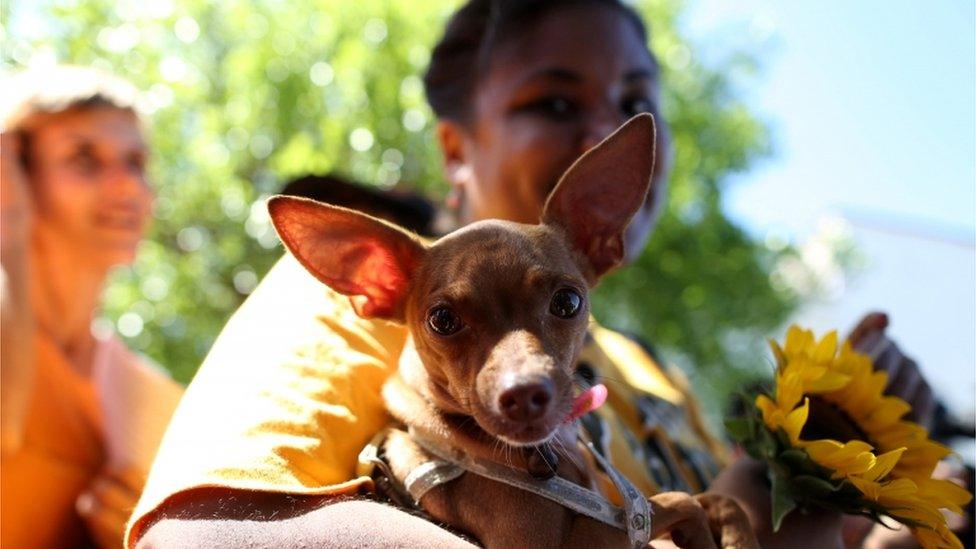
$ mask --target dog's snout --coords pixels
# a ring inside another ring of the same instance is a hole
[[[498,404],[501,411],[509,420],[521,422],[533,421],[546,415],[552,403],[555,391],[552,381],[547,379],[518,382],[503,391],[499,397]]]

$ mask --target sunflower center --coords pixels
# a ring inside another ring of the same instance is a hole
[[[845,411],[836,405],[816,396],[810,396],[809,412],[808,419],[801,432],[801,438],[805,440],[831,439],[843,442],[854,440],[860,440],[869,442],[867,435]]]

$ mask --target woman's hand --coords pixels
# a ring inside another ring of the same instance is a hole
[[[19,450],[23,436],[23,428],[33,381],[33,340],[34,320],[30,300],[28,254],[32,209],[27,178],[21,163],[21,143],[18,135],[0,132],[0,450],[5,456]]]
[[[76,504],[76,509],[87,525],[90,536],[95,541],[97,546],[102,548],[121,547],[127,520],[139,497],[144,475],[136,471],[118,471],[105,469],[101,472],[78,498]]]
[[[29,236],[32,208],[27,177],[22,161],[22,144],[20,134],[0,133],[0,247],[5,257],[8,252],[25,251]]]
[[[773,532],[771,518],[771,499],[765,464],[747,457],[740,459],[728,467],[714,480],[709,488],[709,492],[723,495],[735,500],[747,516],[762,547],[766,549],[803,547],[832,548],[841,549],[843,545],[841,532],[842,515],[837,512],[818,510],[805,513],[800,510],[795,510],[786,516],[777,532]]]
[[[902,353],[898,345],[886,337],[885,330],[889,324],[887,314],[875,312],[866,315],[853,330],[848,338],[855,349],[871,356],[876,370],[886,371],[889,376],[885,392],[889,395],[896,396],[908,402],[913,408],[905,418],[918,423],[930,430],[933,425],[937,404],[930,386],[922,374],[916,362]]]

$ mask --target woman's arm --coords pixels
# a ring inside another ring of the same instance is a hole
[[[404,328],[388,323],[366,321],[356,316],[347,298],[325,288],[289,255],[276,264],[225,326],[179,404],[157,454],[140,501],[132,517],[127,543],[132,547],[142,540],[151,525],[159,523],[168,535],[207,536],[232,536],[223,546],[237,546],[234,531],[281,540],[285,546],[297,536],[321,536],[326,524],[316,512],[280,522],[282,515],[250,520],[240,502],[264,493],[301,494],[313,489],[337,493],[355,492],[367,479],[356,474],[357,456],[365,444],[389,421],[379,391],[395,367],[406,337]],[[388,523],[400,527],[393,518],[375,521],[375,530],[389,530]],[[202,502],[193,500],[208,487],[216,495]],[[201,508],[208,509],[207,520],[185,514]],[[342,506],[321,513],[339,521]]]
[[[28,255],[31,209],[27,180],[21,165],[20,143],[15,135],[3,132],[0,136],[0,450],[5,455],[18,451],[22,441],[24,417],[26,413],[33,376],[33,344],[34,322],[30,301]]]
[[[188,492],[159,511],[158,520],[149,527],[136,546],[140,549],[150,549],[158,547],[241,547],[245,546],[270,547],[360,547],[366,548],[397,547],[473,548],[470,543],[430,522],[387,505],[364,499],[296,496],[216,489]]]

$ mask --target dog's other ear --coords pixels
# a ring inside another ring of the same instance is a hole
[[[653,116],[645,113],[632,118],[603,141],[580,157],[566,172],[550,195],[544,207],[542,223],[558,226],[567,233],[572,245],[584,260],[583,271],[590,285],[621,262],[624,255],[624,233],[631,219],[643,204],[647,195],[654,166],[656,133]]]
[[[412,275],[425,253],[424,244],[415,236],[391,224],[353,210],[325,204],[299,197],[275,196],[269,200],[268,207],[273,223],[282,241],[288,249],[310,273],[339,293],[349,296],[357,314],[365,318],[379,318],[404,322],[406,300]]]

